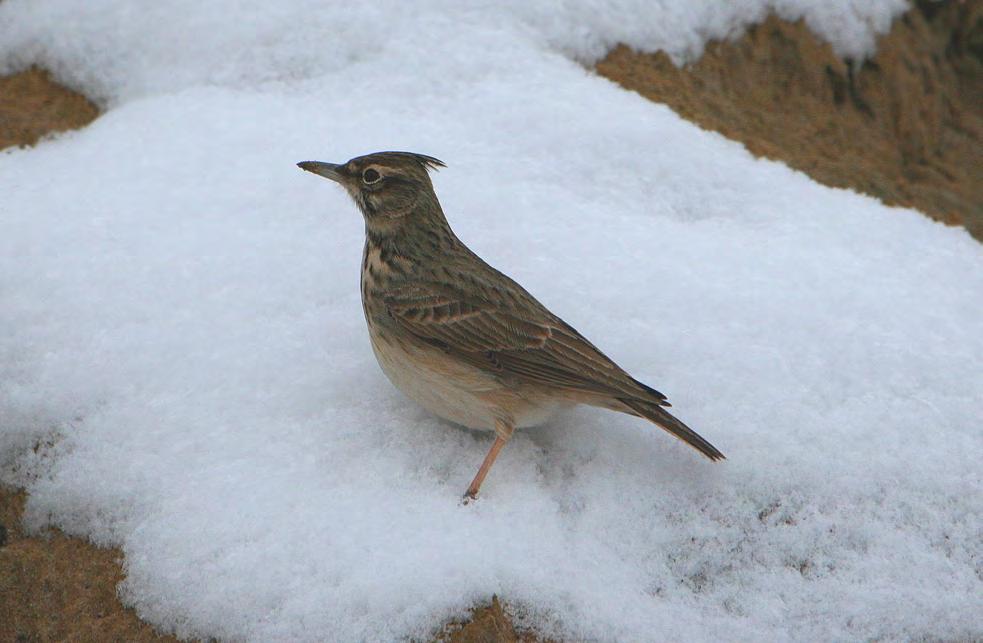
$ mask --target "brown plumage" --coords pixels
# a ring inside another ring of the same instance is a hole
[[[363,306],[373,347],[381,368],[400,390],[439,416],[472,428],[496,430],[496,440],[465,496],[474,497],[498,453],[515,428],[540,423],[560,408],[582,403],[639,416],[652,421],[714,461],[724,458],[723,453],[663,408],[670,406],[664,395],[634,379],[567,323],[552,313],[518,284],[486,263],[465,246],[450,229],[433,189],[428,171],[444,165],[433,157],[403,152],[381,152],[352,159],[343,165],[307,161],[297,165],[339,183],[348,191],[364,215],[366,232],[361,281]]]

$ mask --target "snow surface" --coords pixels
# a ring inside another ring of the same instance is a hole
[[[0,5],[0,68],[43,63],[111,108],[88,128],[0,158],[0,476],[29,489],[28,520],[123,548],[127,573],[121,596],[147,620],[180,635],[252,640],[344,640],[422,637],[496,592],[518,608],[523,622],[553,636],[626,640],[983,638],[983,510],[980,457],[983,452],[983,249],[963,232],[850,192],[825,188],[598,77],[581,67],[615,41],[692,56],[708,37],[735,33],[771,8],[789,18],[803,16],[845,54],[862,54],[904,5],[898,2],[667,2],[462,3],[160,2],[5,0]],[[395,392],[373,361],[357,296],[362,221],[342,190],[293,166],[302,159],[338,161],[379,149],[419,150],[449,163],[434,179],[452,225],[472,248],[512,275],[637,376],[668,394],[678,414],[729,455],[723,464],[710,464],[651,426],[626,416],[585,408],[512,439],[473,506],[458,503],[491,439],[436,420]]]

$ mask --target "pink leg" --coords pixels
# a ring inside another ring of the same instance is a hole
[[[476,498],[479,491],[480,487],[502,448],[503,448],[511,436],[513,428],[505,423],[499,423],[496,439],[486,456],[476,475],[467,490],[464,496],[466,500]]]

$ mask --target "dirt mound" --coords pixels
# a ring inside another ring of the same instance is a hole
[[[140,620],[132,609],[125,608],[117,598],[116,587],[124,578],[121,562],[124,555],[117,549],[99,548],[81,539],[67,537],[58,530],[51,529],[43,536],[26,536],[19,527],[26,497],[24,492],[0,486],[0,641],[27,643],[54,641],[126,641],[130,643],[179,643],[177,638],[160,634],[148,624]],[[516,630],[505,608],[497,598],[493,598],[491,604],[475,608],[467,620],[447,624],[435,640],[441,643],[534,643],[540,640],[532,633]]]
[[[82,540],[68,537],[53,529],[44,537],[26,537],[19,528],[25,497],[23,493],[0,487],[0,641],[32,642],[37,641],[135,641],[178,642],[172,637],[158,635],[151,626],[139,620],[133,611],[122,607],[116,597],[116,586],[124,578],[119,562],[123,556],[119,550],[98,548]]]
[[[50,133],[80,128],[88,124],[100,114],[98,108],[85,97],[55,83],[46,71],[33,68],[16,74],[0,77],[0,149],[15,145],[22,146],[35,144],[41,137]]]
[[[829,45],[819,40],[802,22],[789,23],[772,16],[735,41],[710,43],[701,59],[683,68],[676,67],[665,53],[644,54],[619,46],[597,65],[597,72],[652,100],[667,104],[683,117],[744,143],[753,154],[780,160],[827,185],[857,189],[890,204],[916,208],[945,223],[964,225],[978,239],[983,240],[983,1],[966,2],[923,1],[896,21],[890,33],[880,38],[874,59],[860,63],[835,57]]]

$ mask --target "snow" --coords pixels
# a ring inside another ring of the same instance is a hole
[[[145,619],[177,635],[247,640],[373,640],[422,636],[498,593],[544,634],[584,640],[983,638],[983,487],[979,462],[983,447],[983,249],[964,232],[850,192],[826,188],[583,70],[615,41],[692,57],[709,37],[732,35],[770,9],[809,21],[845,55],[862,55],[904,6],[900,2],[504,3],[500,5],[296,2],[130,3],[5,0],[0,4],[0,69],[42,63],[110,108],[88,127],[0,157],[0,480],[28,488],[27,521],[123,548],[127,576],[120,594]],[[338,160],[381,149],[419,150],[448,162],[434,183],[457,234],[640,378],[668,394],[678,414],[729,456],[714,466],[641,420],[583,408],[511,440],[474,505],[458,503],[491,439],[438,421],[395,392],[373,361],[357,297],[362,221],[342,190],[293,166],[302,159]]]

